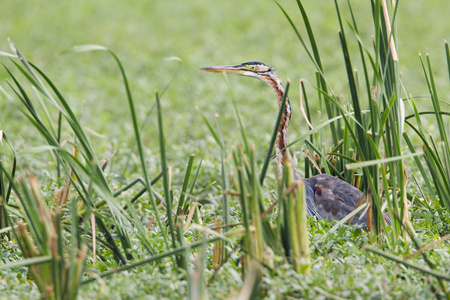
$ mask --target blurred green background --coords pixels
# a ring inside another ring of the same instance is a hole
[[[164,59],[175,56],[182,60],[181,67],[174,81],[162,98],[168,144],[177,147],[188,147],[179,153],[184,157],[190,152],[200,151],[209,133],[195,108],[199,108],[211,121],[215,112],[221,114],[226,140],[234,145],[239,132],[230,97],[230,90],[221,74],[208,74],[197,71],[199,67],[226,64],[233,64],[256,60],[274,66],[284,83],[288,78],[292,80],[290,96],[293,107],[293,122],[290,130],[292,139],[307,130],[298,109],[298,79],[306,79],[310,103],[316,99],[314,68],[287,21],[274,1],[249,0],[244,2],[235,0],[221,1],[194,0],[190,1],[113,1],[26,1],[2,1],[0,16],[0,51],[10,51],[6,38],[10,37],[27,58],[39,66],[54,82],[80,115],[82,122],[98,139],[98,145],[105,156],[128,139],[132,130],[126,98],[117,66],[107,53],[61,54],[66,50],[80,44],[100,44],[112,49],[122,61],[126,70],[141,119],[145,117],[154,102],[154,90],[164,90],[180,65],[178,61]],[[447,71],[444,65],[443,39],[450,38],[448,14],[450,10],[450,1],[401,1],[397,18],[399,38],[398,50],[402,75],[406,91],[416,96],[426,94],[418,53],[431,53],[438,80],[446,87],[448,80]],[[346,78],[337,31],[338,25],[333,1],[311,1],[303,1],[314,29],[328,79],[337,94],[343,94],[343,101],[347,101]],[[267,144],[276,113],[276,105],[271,90],[261,82],[230,76],[231,90],[237,101],[250,139],[257,144]],[[36,135],[22,128],[18,121],[24,116],[0,94],[1,127],[20,148],[20,139],[31,140]],[[352,1],[362,39],[370,50],[372,29],[370,1]],[[305,35],[296,2],[292,0],[281,0],[281,4]],[[156,136],[155,118],[151,118],[144,134],[148,147]],[[339,1],[342,11],[348,11],[346,1]],[[354,57],[354,67],[359,68],[360,61]],[[0,70],[1,78],[7,77],[5,70]],[[353,33],[347,27],[346,33],[349,37]],[[10,92],[4,81],[1,86]],[[427,105],[428,99],[423,99],[423,105]],[[313,124],[317,113],[313,111]],[[7,59],[1,58],[6,64],[10,64]]]

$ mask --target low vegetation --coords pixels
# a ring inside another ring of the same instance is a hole
[[[164,100],[180,82],[171,84],[181,68],[180,58],[170,58],[178,67],[166,85],[152,94],[148,111],[142,112],[132,87],[140,83],[130,79],[119,55],[105,46],[93,45],[76,46],[64,54],[89,60],[95,55],[112,63],[120,75],[123,119],[104,121],[100,116],[93,118],[104,126],[120,126],[125,136],[115,135],[100,147],[98,141],[105,138],[87,125],[81,108],[61,91],[52,76],[25,55],[33,50],[20,48],[10,39],[10,51],[1,52],[6,81],[0,88],[11,115],[2,115],[2,122],[12,122],[20,114],[19,128],[24,131],[23,136],[0,130],[0,226],[2,257],[0,268],[0,296],[6,298],[74,299],[78,298],[182,298],[199,299],[384,298],[407,299],[450,298],[448,266],[450,262],[447,240],[450,236],[450,147],[445,95],[448,87],[441,88],[442,76],[450,77],[450,50],[446,41],[443,47],[443,64],[435,72],[429,55],[420,56],[423,78],[420,82],[428,93],[426,99],[430,104],[423,109],[402,78],[397,19],[402,3],[372,0],[365,16],[353,9],[351,1],[335,1],[334,8],[339,39],[334,47],[341,57],[345,88],[335,87],[310,16],[302,1],[297,0],[294,7],[276,4],[287,30],[289,25],[316,73],[314,84],[300,80],[300,110],[309,130],[292,138],[289,146],[298,159],[287,164],[283,174],[276,173],[273,144],[282,114],[275,111],[266,119],[273,130],[261,141],[255,142],[238,97],[228,78],[224,77],[231,93],[225,98],[233,105],[224,117],[197,108],[196,115],[205,125],[195,130],[186,125],[179,127],[177,117],[168,112]],[[368,214],[368,228],[346,225],[350,216],[336,223],[315,220],[306,216],[304,186],[291,175],[294,164],[305,178],[322,172],[336,176],[363,190],[366,202],[358,208]],[[371,21],[371,39],[359,30],[361,18]],[[230,125],[240,136],[231,142],[226,134]],[[284,85],[288,95],[297,83],[287,81]],[[193,105],[197,94],[183,95]],[[385,214],[390,216],[392,225],[382,221]],[[208,137],[195,140],[199,130]],[[189,151],[180,141],[189,140]],[[118,86],[117,79],[104,86]],[[220,97],[210,90],[209,98]]]

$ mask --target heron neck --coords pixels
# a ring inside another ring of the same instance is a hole
[[[290,101],[286,96],[286,103],[281,119],[276,140],[275,149],[276,147],[276,155],[279,169],[281,174],[284,164],[292,159],[289,151],[286,147],[288,144],[288,136],[287,138],[289,121],[291,116],[291,112]],[[272,88],[275,93],[277,98],[278,106],[280,108],[285,91],[279,79],[275,76],[268,76],[264,81]]]

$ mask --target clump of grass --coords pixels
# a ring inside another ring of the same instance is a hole
[[[139,156],[144,176],[128,184],[117,192],[113,193],[104,173],[105,163],[99,162],[81,125],[68,103],[49,78],[38,68],[27,60],[10,40],[11,47],[16,55],[7,55],[21,60],[22,66],[13,59],[12,64],[25,76],[25,81],[36,87],[37,95],[43,96],[47,102],[41,101],[37,107],[23,85],[9,68],[5,67],[12,80],[11,87],[23,106],[23,113],[48,144],[43,150],[50,150],[58,163],[55,172],[59,177],[61,168],[66,176],[63,189],[51,202],[55,209],[51,213],[46,207],[45,202],[39,197],[36,180],[31,175],[30,184],[34,193],[28,193],[27,185],[22,183],[23,199],[19,190],[15,188],[15,194],[21,201],[22,213],[28,224],[32,224],[31,237],[22,222],[18,221],[15,235],[27,259],[17,263],[3,265],[2,269],[24,265],[32,265],[32,272],[41,292],[45,295],[59,299],[63,297],[75,297],[80,284],[90,282],[97,278],[109,276],[123,270],[129,270],[150,263],[168,259],[173,261],[172,267],[176,270],[184,270],[189,274],[188,258],[191,250],[222,239],[232,243],[226,235],[220,235],[204,240],[201,234],[196,236],[198,240],[187,244],[184,235],[193,218],[199,224],[199,212],[192,193],[194,189],[201,162],[192,181],[190,174],[193,166],[194,156],[190,157],[182,189],[175,212],[172,205],[175,201],[174,193],[170,185],[171,175],[166,159],[165,140],[162,125],[162,112],[158,93],[155,94],[159,127],[161,161],[162,171],[154,180],[149,180],[136,114],[130,88],[123,68],[120,61],[116,55],[104,47],[91,45],[74,48],[75,52],[96,51],[108,51],[116,61],[121,72],[129,104],[138,147]],[[81,282],[81,278],[84,274],[85,259],[88,254],[85,241],[80,239],[81,231],[86,237],[86,241],[92,243],[93,256],[105,260],[104,253],[110,253],[120,267],[100,273],[92,278]],[[159,234],[164,246],[162,251],[155,248],[150,237],[149,229],[152,225],[153,220],[146,226],[141,222],[140,217],[134,207],[135,203],[146,191],[153,209],[153,217],[156,221]],[[133,200],[125,200],[126,205],[121,207],[114,198],[137,183],[141,183],[145,186]],[[67,124],[76,138],[71,151],[66,149],[60,138],[61,127]],[[11,174],[1,165],[5,196],[9,196],[8,183],[10,190],[14,185],[14,166]],[[152,186],[159,178],[163,178],[164,193],[162,197],[153,190]],[[64,238],[63,229],[67,227],[66,220],[60,213],[67,209],[72,213],[66,219],[76,223],[71,223],[67,231],[69,239]],[[47,103],[57,110],[58,116],[57,128],[55,128]],[[62,252],[67,247],[73,249],[70,262],[63,260]],[[139,248],[150,257],[141,259],[130,249]],[[167,222],[167,226],[161,221],[163,212]],[[230,236],[240,235],[240,231],[234,231]],[[81,252],[73,255],[77,246]],[[59,269],[60,273],[54,273],[53,269]],[[189,194],[186,193],[190,184]],[[45,113],[45,119],[40,116]]]
[[[328,118],[332,120],[339,116],[339,122],[333,122],[328,125],[333,143],[329,152],[324,146],[316,147],[307,139],[298,139],[294,142],[305,141],[313,156],[317,153],[320,157],[321,171],[336,175],[351,182],[360,182],[359,186],[365,193],[367,203],[368,225],[369,231],[379,236],[382,242],[381,232],[387,233],[383,209],[385,205],[392,220],[392,230],[389,241],[393,244],[407,236],[404,226],[411,228],[408,215],[406,192],[407,177],[404,170],[403,159],[417,154],[403,154],[402,137],[404,118],[403,100],[401,98],[401,82],[398,71],[399,65],[395,45],[395,21],[397,10],[396,2],[391,7],[383,0],[372,1],[373,32],[374,38],[372,47],[366,46],[359,35],[357,23],[350,2],[347,2],[349,17],[348,25],[358,47],[356,54],[349,50],[350,39],[344,27],[343,15],[339,3],[335,1],[336,12],[339,23],[339,35],[348,82],[349,97],[351,101],[350,110],[336,95],[326,76],[313,30],[302,2],[298,0],[297,2],[307,33],[309,46],[286,11],[281,8],[318,72],[317,88],[320,98],[324,101]],[[360,72],[353,67],[355,58],[361,60],[363,80],[359,80]],[[318,140],[324,141],[323,131],[319,131]],[[353,175],[358,178],[349,178],[349,170],[353,170]],[[318,171],[309,165],[313,174]],[[393,13],[393,17],[389,18],[389,9]]]
[[[309,273],[309,249],[306,225],[306,199],[304,187],[302,182],[294,182],[292,166],[288,167],[280,180],[278,188],[278,200],[268,208],[264,207],[263,190],[263,185],[269,163],[274,151],[274,146],[286,102],[289,86],[289,82],[286,86],[286,91],[282,100],[266,156],[259,173],[256,164],[254,146],[248,146],[247,138],[236,105],[235,106],[236,116],[239,122],[244,147],[238,146],[231,156],[233,168],[232,178],[239,200],[245,234],[243,238],[243,249],[247,254],[244,259],[243,269],[251,269],[256,272],[255,261],[271,268],[275,267],[271,257],[265,257],[269,247],[272,253],[285,256],[292,264],[297,272],[304,273]],[[224,154],[226,151],[226,147],[207,119],[203,117],[207,126]],[[278,215],[274,224],[273,210],[278,205]],[[217,130],[221,131],[219,126]]]
[[[405,117],[402,95],[403,83],[399,75],[399,61],[396,51],[396,17],[398,10],[398,2],[387,3],[383,0],[371,1],[374,28],[373,49],[366,46],[359,35],[357,23],[350,2],[347,1],[349,17],[348,26],[355,37],[359,53],[351,53],[349,49],[349,40],[346,36],[343,24],[343,17],[338,1],[334,1],[340,28],[339,34],[348,80],[348,85],[352,107],[352,114],[337,98],[326,78],[312,28],[302,2],[296,0],[309,38],[310,46],[308,46],[288,14],[280,7],[318,71],[317,89],[320,97],[324,97],[329,119],[343,118],[344,127],[335,122],[328,124],[334,145],[331,152],[313,146],[310,140],[299,138],[295,142],[304,141],[310,150],[317,153],[321,158],[328,157],[328,161],[319,160],[323,171],[339,176],[345,175],[347,170],[359,170],[362,176],[361,187],[365,192],[368,207],[367,211],[369,231],[377,236],[378,243],[387,240],[381,233],[388,237],[391,245],[398,246],[402,241],[412,239],[415,247],[421,248],[409,218],[410,202],[407,195],[408,176],[403,159],[413,157],[431,195],[437,195],[442,208],[448,211],[448,195],[445,181],[450,168],[446,158],[448,154],[448,133],[443,121],[444,112],[440,110],[439,100],[428,55],[423,68],[431,97],[442,143],[441,147],[437,147],[433,137],[428,138],[420,119],[421,113],[417,108],[411,96],[405,95],[413,110],[418,126],[413,126],[410,121],[405,121],[424,143],[424,156],[431,174],[431,178],[425,171],[420,160],[421,153],[416,151],[411,141],[411,133],[404,131]],[[359,72],[353,66],[353,59],[356,55],[360,59],[363,70],[363,81],[358,80]],[[392,221],[391,232],[387,231],[383,216],[383,207],[387,208]],[[437,279],[443,291],[447,293],[443,274],[432,273]],[[394,257],[371,248],[367,248],[376,253],[390,259]],[[429,268],[434,269],[435,265],[422,253]],[[365,91],[368,111],[363,111],[363,97]],[[415,269],[426,272],[425,268],[413,265]],[[410,153],[406,153],[404,143],[408,145]],[[402,259],[395,258],[397,262],[405,263]],[[450,56],[446,44],[447,60]],[[344,176],[351,182],[357,181]],[[421,197],[427,197],[421,190]],[[317,139],[324,140],[321,134]]]
[[[79,219],[76,212],[77,208],[75,200],[70,202],[70,214],[64,216],[60,206],[50,211],[40,195],[38,182],[34,175],[29,174],[28,181],[19,178],[20,189],[11,181],[24,218],[16,221],[13,231],[25,259],[20,261],[1,265],[1,269],[23,266],[29,266],[34,280],[44,299],[76,299],[82,277],[84,273],[88,246],[79,233]],[[71,236],[70,246],[67,246],[63,232],[68,227]],[[6,170],[2,169],[2,173]]]
[[[10,143],[4,132],[0,129],[0,143],[2,148],[0,152],[0,231],[2,231],[1,236],[5,236],[9,239],[11,239],[10,230],[8,230],[10,223],[10,218],[8,210],[8,206],[12,189],[12,183],[10,179],[15,178],[16,169],[17,165],[17,161],[14,149]],[[2,170],[6,170],[7,168],[5,161],[8,161],[7,157],[3,142],[4,142],[9,146],[11,157],[12,155],[10,170],[5,175]]]
[[[430,96],[433,106],[433,112],[420,112],[417,108],[414,98],[409,96],[408,101],[414,113],[406,119],[415,119],[416,123],[415,125],[409,120],[405,121],[415,132],[423,143],[424,157],[430,173],[426,172],[418,158],[414,158],[427,189],[427,194],[437,198],[441,207],[449,213],[450,211],[450,193],[448,181],[450,169],[449,157],[450,153],[449,134],[447,126],[445,125],[444,118],[448,113],[441,109],[441,104],[442,100],[439,99],[439,94],[436,86],[430,59],[429,55],[426,55],[425,62],[420,54],[420,57],[426,82],[429,90]],[[421,117],[425,114],[432,114],[435,116],[439,132],[438,138],[427,133],[422,123]],[[447,41],[445,44],[445,51],[447,59],[447,64],[450,77],[450,55]],[[416,152],[410,139],[406,134],[405,139],[412,152]],[[422,198],[426,198],[424,191],[421,190]]]

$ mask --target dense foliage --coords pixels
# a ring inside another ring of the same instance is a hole
[[[441,0],[424,11],[415,3],[338,1],[327,3],[297,1],[211,4],[199,0],[184,4],[159,1],[103,4],[86,1],[53,3],[44,10],[39,4],[28,5],[25,17],[17,4],[7,3],[4,10],[17,18],[15,28],[0,19],[0,32],[11,37],[8,45],[1,43],[2,77],[0,100],[0,232],[1,236],[0,295],[4,299],[43,298],[54,299],[93,298],[239,298],[367,298],[424,299],[450,296],[448,289],[450,259],[447,239],[450,235],[450,151],[446,96],[449,90],[450,54],[448,44],[440,45],[447,19],[435,17],[449,3]],[[340,177],[365,191],[367,212],[372,218],[368,232],[358,227],[305,218],[303,185],[293,180],[287,164],[284,176],[277,176],[271,144],[278,127],[277,110],[269,87],[243,79],[203,75],[195,69],[209,65],[237,63],[258,60],[277,65],[280,77],[287,75],[294,81],[286,84],[294,112],[290,133],[296,169],[307,177],[321,172]],[[441,47],[438,54],[416,56],[423,42]],[[381,216],[386,212],[392,217],[393,226],[385,226]],[[300,96],[303,116],[296,104]],[[305,117],[313,126],[306,126]]]

